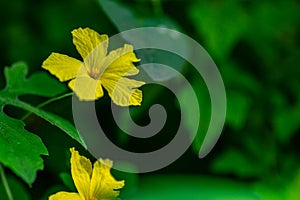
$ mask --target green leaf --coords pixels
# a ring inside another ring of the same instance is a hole
[[[242,130],[240,129],[244,127],[250,109],[251,101],[246,94],[241,94],[243,93],[237,92],[232,91],[227,93],[227,107],[226,120],[228,124],[237,130]]]
[[[287,199],[286,197],[286,199],[292,200],[296,200],[300,199],[300,193],[299,189],[300,185],[300,172],[299,167],[294,177],[288,185],[288,186],[285,192],[286,194]]]
[[[240,4],[240,1],[234,0],[228,1],[200,1],[191,6],[190,11],[192,21],[196,24],[196,28],[199,33],[203,38],[205,45],[210,53],[217,58],[223,60],[227,58],[235,45],[247,30],[248,18],[245,11]]]
[[[140,181],[140,187],[138,193],[125,199],[138,200],[142,199],[145,200],[150,200],[154,199],[158,200],[175,199],[200,200],[198,199],[213,200],[217,199],[220,200],[260,200],[257,196],[251,189],[248,185],[239,182],[235,182],[231,180],[227,179],[218,179],[209,177],[197,176],[187,176],[173,175],[171,176],[162,175],[158,176],[153,176],[142,178]]]
[[[26,103],[16,100],[14,101],[10,101],[10,104],[24,109],[35,114],[40,117],[44,119],[53,125],[57,127],[63,131],[78,142],[84,147],[86,148],[86,145],[81,137],[78,132],[76,128],[68,121],[56,115],[45,111],[38,108],[32,106]],[[1,98],[0,100],[1,102]]]
[[[223,80],[224,80],[226,87],[230,89],[230,90],[234,89],[234,90],[238,89],[240,91],[246,91],[254,95],[259,95],[261,91],[265,90],[264,89],[261,85],[261,84],[257,78],[248,72],[241,66],[235,63],[236,62],[229,61],[224,64],[222,68],[220,68]]]
[[[244,178],[245,177],[255,177],[263,174],[263,167],[259,164],[261,163],[255,163],[257,164],[253,165],[253,160],[252,160],[244,153],[235,149],[229,149],[223,152],[213,161],[212,165],[212,169],[214,172],[226,174],[232,174],[237,175]]]
[[[58,116],[35,107],[18,99],[18,96],[26,94],[32,94],[47,97],[53,97],[63,92],[67,89],[49,75],[42,73],[37,73],[27,78],[28,66],[24,63],[17,63],[10,67],[6,67],[4,70],[7,84],[5,88],[0,91],[0,106],[1,110],[0,115],[0,162],[7,166],[25,181],[30,184],[35,180],[37,170],[43,169],[43,162],[39,155],[47,155],[48,152],[39,137],[24,129],[24,124],[21,120],[14,119],[6,115],[3,111],[4,106],[11,105],[33,113],[61,129],[78,142],[85,147],[84,143],[74,126],[68,121]]]
[[[176,30],[180,29],[179,25],[173,20],[167,16],[163,12],[156,15],[153,15],[153,11],[148,8],[143,7],[143,9],[134,9],[136,8],[141,8],[137,6],[135,7],[130,7],[123,3],[119,1],[115,0],[98,0],[104,11],[120,32],[128,30],[135,28],[144,27],[159,27],[172,28]]]
[[[143,9],[133,8],[119,2],[115,0],[99,0],[100,5],[102,6],[104,11],[120,32],[125,31],[136,28],[145,27],[151,27],[168,28],[174,30],[180,31],[181,29],[179,25],[173,20],[167,16],[162,13],[154,16],[153,13],[144,7]],[[143,67],[146,73],[154,80],[168,80],[176,76],[176,73],[173,73],[168,70],[163,71],[156,65],[148,64],[151,63],[161,63],[170,66],[178,71],[182,71],[185,61],[174,55],[168,52],[161,51],[157,51],[154,49],[148,50],[141,53],[137,52],[138,57],[141,59],[141,64],[145,64],[148,63],[147,67]],[[139,32],[140,34],[136,37],[129,34],[122,34],[122,37],[128,42],[136,46],[145,47],[143,46],[148,46],[153,42],[159,41],[163,42],[167,40],[166,45],[177,45],[175,46],[184,50],[182,51],[188,51],[188,45],[186,41],[181,40],[177,40],[175,35],[175,39],[171,32],[161,30],[159,35],[157,34],[149,36],[145,33]],[[172,42],[168,42],[172,40]]]
[[[21,62],[14,64],[11,68],[6,67],[4,71],[7,83],[6,88],[2,91],[12,95],[15,97],[25,94],[30,94],[42,96],[47,97],[53,97],[66,91],[66,89],[63,84],[61,84],[54,79],[54,78],[50,76],[45,72],[38,72],[34,74],[27,79],[26,76],[28,72],[27,65]]]
[[[283,50],[281,45],[287,45],[287,51],[291,50],[294,54],[293,47],[295,45],[297,45],[297,40],[299,20],[300,15],[297,1],[282,1],[270,2],[266,1],[264,2],[256,2],[254,9],[250,12],[251,17],[246,36],[246,38],[249,42],[254,48],[257,53],[262,56],[263,62],[267,64],[271,63],[272,67],[268,70],[272,70],[277,71],[273,68],[277,68],[281,69],[282,64],[278,65],[278,61],[282,61],[282,53],[279,49]],[[286,66],[287,68],[291,66]]]
[[[273,118],[273,124],[275,132],[277,137],[281,142],[286,143],[295,135],[300,128],[300,104],[298,104],[298,105],[282,108],[278,110],[275,114]]]
[[[292,171],[292,176],[285,177],[285,176],[281,177],[278,178],[277,176],[273,177],[273,179],[269,181],[264,181],[258,182],[253,185],[253,189],[262,200],[280,200],[284,199],[291,200],[298,200],[300,197],[300,193],[299,189],[300,185],[300,174],[299,167],[298,165],[297,170]]]
[[[253,189],[257,194],[261,200],[280,200],[285,199],[294,200],[292,199],[286,198],[286,196],[282,187],[271,187],[268,185],[264,183],[259,182],[259,183],[254,184]]]
[[[221,69],[222,77],[225,83],[227,90],[227,105],[226,122],[232,128],[236,130],[240,130],[244,127],[246,123],[247,117],[249,117],[250,111],[251,105],[252,107],[251,95],[260,95],[260,93],[263,89],[257,79],[252,75],[248,73],[240,66],[233,62],[227,62]]]
[[[23,122],[9,117],[2,112],[0,112],[0,128],[1,126],[0,135],[0,162],[11,169],[15,173],[19,176],[26,182],[30,184],[35,180],[36,176],[36,171],[43,169],[43,161],[40,155],[49,155],[46,148],[39,137],[35,135],[24,129],[24,124]]]

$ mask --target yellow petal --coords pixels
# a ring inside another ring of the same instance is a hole
[[[60,192],[59,192],[55,194],[50,196],[48,199],[51,200],[82,200],[82,199],[78,193],[61,192]]]
[[[70,57],[69,56],[57,53],[53,53],[43,62],[42,67],[43,68],[50,71],[50,73],[56,76],[61,82],[64,81],[69,80],[75,77],[76,77],[78,71],[83,63],[80,61],[74,58]]]
[[[70,149],[71,153],[71,172],[73,180],[81,198],[85,200],[89,199],[89,195],[90,183],[92,172],[92,165],[89,159],[85,158],[84,156],[80,156],[78,152],[73,148]]]
[[[144,82],[138,81],[131,79],[105,74],[101,77],[101,79],[103,87],[107,90],[109,95],[114,103],[121,106],[137,105],[141,105],[142,97],[142,91],[137,89],[139,87],[145,84]]]
[[[94,163],[94,167],[91,182],[91,186],[90,191],[91,197],[96,197],[94,198],[99,200],[106,199],[114,199],[119,196],[119,191],[115,191],[115,190],[120,189],[124,186],[124,181],[119,181],[115,180],[113,176],[111,175],[110,170],[113,164],[111,160],[108,159],[104,160],[100,159]]]
[[[133,63],[134,62],[138,62],[141,60],[137,58],[136,57],[133,51],[133,46],[131,45],[125,44],[123,48],[121,48],[111,51],[107,57],[105,58],[105,62],[102,66],[106,68],[104,73],[110,73],[114,75],[121,76],[127,76],[134,75],[138,74],[139,70],[137,69]]]
[[[99,34],[95,31],[89,28],[79,28],[72,31],[73,38],[73,42],[76,47],[77,51],[79,52],[83,59],[84,59],[94,50],[96,53],[93,54],[98,57],[96,58],[99,59],[104,58],[107,53],[108,43],[108,36],[104,34],[102,35]]]
[[[69,86],[75,93],[81,101],[90,101],[98,99],[103,96],[103,91],[100,80],[96,80],[92,78],[88,77],[78,77],[69,82]]]

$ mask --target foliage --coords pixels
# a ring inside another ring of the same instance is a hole
[[[53,51],[65,52],[73,57],[77,55],[70,41],[70,31],[78,27],[90,27],[101,33],[111,36],[127,29],[146,26],[168,27],[182,32],[195,39],[206,49],[218,66],[225,84],[227,97],[227,109],[226,122],[222,135],[213,151],[205,159],[199,160],[197,156],[210,120],[210,101],[206,86],[200,77],[195,74],[191,66],[182,59],[174,58],[166,52],[136,52],[142,64],[150,62],[165,63],[185,75],[189,80],[197,94],[201,116],[198,133],[192,147],[179,159],[171,165],[157,172],[143,175],[114,171],[119,181],[125,179],[124,193],[119,193],[123,199],[180,199],[264,199],[268,200],[287,199],[299,199],[299,170],[300,164],[298,147],[300,124],[299,66],[300,48],[299,41],[300,25],[299,1],[293,0],[272,2],[265,0],[261,1],[217,0],[192,0],[188,1],[146,0],[121,1],[117,0],[95,0],[91,1],[69,0],[62,2],[57,0],[44,2],[13,0],[0,3],[0,14],[3,19],[1,38],[1,54],[0,66],[6,66],[23,59],[30,67],[23,63],[17,63],[0,71],[0,103],[2,110],[0,114],[0,163],[4,166],[11,189],[20,191],[25,199],[47,199],[49,195],[62,190],[74,191],[74,185],[70,182],[68,149],[72,146],[84,147],[84,143],[71,123],[72,117],[69,99],[61,100],[40,109],[37,105],[42,102],[57,97],[66,92],[66,87],[41,69],[42,62]],[[178,109],[176,98],[170,91],[158,86],[145,84],[142,88],[144,96],[142,107],[130,108],[131,117],[139,124],[146,125],[149,121],[148,111],[152,104],[160,103],[164,106],[168,114],[168,120],[163,130],[156,136],[146,142],[130,137],[116,126],[111,114],[109,98],[104,98],[95,104],[105,127],[111,131],[111,138],[126,149],[141,152],[165,145],[172,139],[180,113],[179,109],[193,110],[195,105],[189,104],[189,97],[184,88],[180,92],[180,96],[187,102]],[[158,76],[154,67],[145,72],[151,77],[161,80],[173,80],[174,76],[163,72]],[[193,129],[195,119],[191,116],[183,116],[183,122],[187,132]],[[2,183],[0,183],[0,199],[6,198]],[[22,121],[25,111],[35,114]],[[121,118],[121,122],[125,127],[129,126],[126,118]],[[33,186],[30,189],[24,182]],[[41,118],[50,123],[44,123]]]
[[[60,85],[51,77],[44,73],[37,73],[26,79],[25,79],[27,72],[27,66],[23,63],[18,63],[9,68],[5,68],[5,75],[7,83],[6,87],[0,91],[0,104],[2,111],[0,114],[1,123],[0,152],[0,159],[1,163],[10,168],[25,181],[30,184],[35,180],[37,170],[43,169],[43,162],[39,155],[47,155],[48,153],[44,145],[39,137],[24,129],[24,122],[12,118],[3,112],[4,105],[12,105],[18,107],[33,113],[46,120],[58,127],[82,144],[84,144],[75,128],[67,121],[57,116],[34,107],[18,99],[18,96],[26,94],[33,94],[48,97],[52,97],[60,93],[66,89]],[[46,85],[46,87],[41,87],[42,83]]]

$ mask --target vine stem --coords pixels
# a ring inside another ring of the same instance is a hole
[[[13,197],[9,186],[6,178],[4,169],[0,163],[0,176],[4,186],[6,192],[9,200],[13,200]]]
[[[41,108],[53,102],[64,98],[69,96],[73,95],[73,92],[69,92],[71,93],[67,93],[57,97],[55,97],[46,101],[42,103],[35,107],[37,108]],[[23,121],[29,117],[32,113],[33,112],[29,112],[20,119]]]

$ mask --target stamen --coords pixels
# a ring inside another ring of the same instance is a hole
[[[90,77],[94,79],[99,79],[100,75],[100,70],[96,68],[92,68],[89,73]]]

